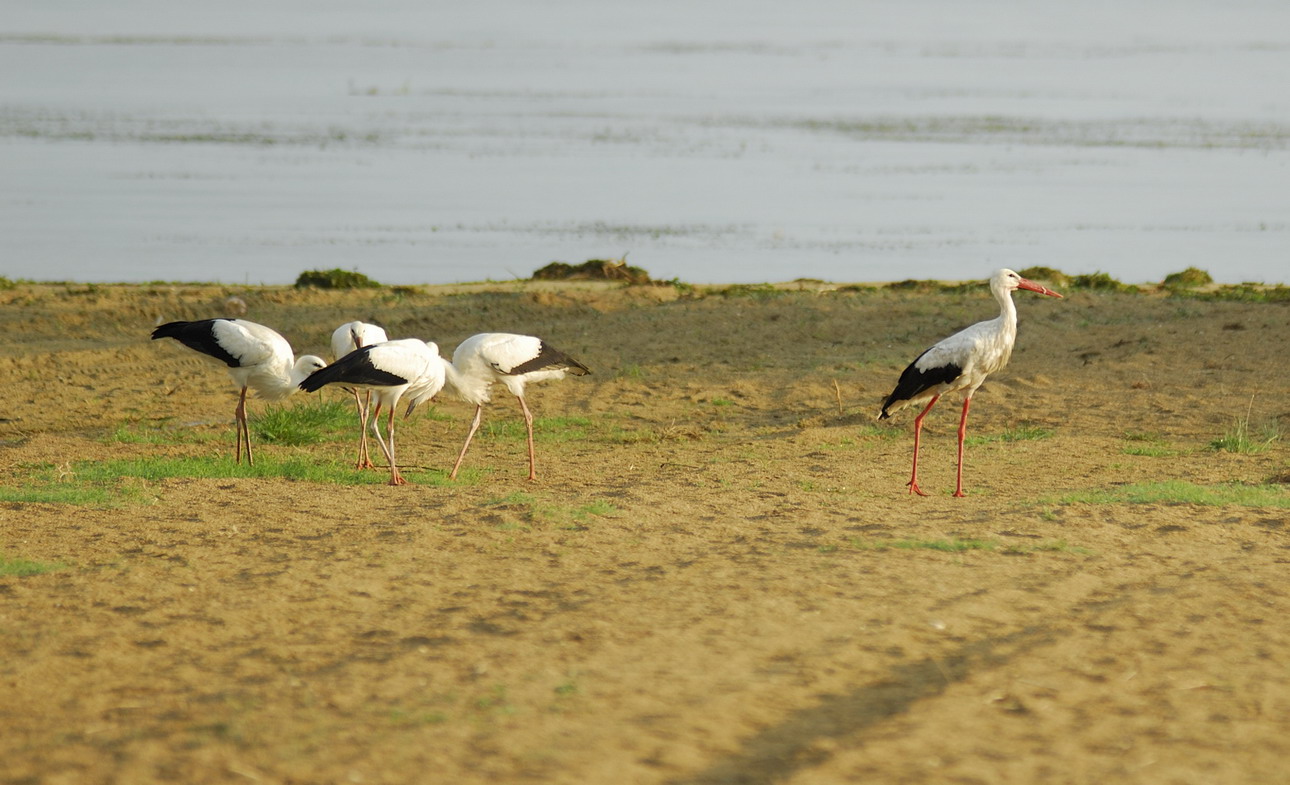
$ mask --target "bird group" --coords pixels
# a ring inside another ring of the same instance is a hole
[[[241,319],[209,319],[200,321],[167,323],[153,330],[152,339],[170,337],[195,350],[225,363],[242,392],[235,413],[238,429],[238,461],[244,443],[248,462],[252,457],[244,403],[248,387],[273,400],[301,389],[312,392],[332,383],[353,391],[362,427],[358,466],[373,469],[365,440],[368,423],[390,467],[392,486],[405,483],[397,467],[394,445],[394,413],[399,401],[407,399],[407,413],[450,386],[462,400],[476,405],[475,415],[449,477],[455,479],[481,418],[492,385],[500,381],[518,400],[526,426],[530,481],[536,478],[533,419],[523,393],[528,382],[590,373],[586,366],[536,337],[504,333],[480,333],[465,340],[455,349],[451,362],[443,359],[436,344],[416,339],[389,340],[382,328],[356,321],[339,326],[331,338],[336,361],[329,365],[316,356],[306,355],[294,360],[287,340],[269,328]],[[989,279],[989,288],[1001,308],[999,317],[974,324],[932,345],[907,366],[881,408],[879,419],[886,419],[906,406],[926,404],[914,421],[913,464],[908,493],[927,496],[918,483],[918,458],[923,419],[945,393],[963,393],[959,431],[955,497],[964,497],[963,468],[967,416],[972,396],[990,374],[1003,368],[1010,358],[1017,332],[1017,315],[1011,294],[1019,289],[1059,298],[1063,296],[1008,269],[1000,269]],[[386,437],[381,435],[378,417],[383,407],[388,412]]]
[[[300,389],[311,393],[329,384],[337,384],[353,393],[361,425],[358,467],[374,468],[368,453],[366,433],[368,426],[389,464],[391,485],[405,484],[395,458],[394,415],[399,402],[407,401],[405,416],[449,386],[462,400],[476,405],[474,419],[449,477],[455,479],[479,423],[493,383],[500,382],[518,399],[526,425],[530,480],[537,479],[532,416],[524,397],[527,382],[591,373],[585,365],[534,336],[505,333],[482,333],[466,339],[455,350],[451,361],[441,358],[437,344],[414,338],[390,340],[382,328],[356,320],[342,325],[332,333],[333,363],[329,364],[313,354],[294,358],[290,344],[275,330],[240,318],[216,318],[196,321],[178,321],[160,325],[152,333],[152,339],[173,338],[185,346],[226,365],[241,392],[235,414],[238,435],[236,459],[240,463],[244,444],[247,463],[253,463],[245,405],[248,388],[271,400],[280,400]],[[386,435],[381,434],[378,419],[383,408],[388,412]]]

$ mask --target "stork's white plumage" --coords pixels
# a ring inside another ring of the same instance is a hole
[[[338,360],[359,348],[389,341],[386,331],[379,326],[359,321],[352,321],[341,325],[332,333],[331,342],[333,361]],[[375,468],[370,458],[367,441],[367,426],[371,401],[371,390],[366,390],[361,395],[357,388],[350,388],[355,400],[360,421],[360,445],[357,469]]]
[[[302,389],[311,393],[327,384],[338,384],[372,391],[376,406],[371,414],[371,428],[390,466],[391,476],[390,485],[406,484],[398,469],[395,456],[394,421],[395,410],[401,399],[408,399],[408,415],[418,405],[432,398],[444,387],[447,362],[440,356],[437,344],[416,339],[401,339],[362,347],[346,355],[335,363],[313,373],[298,385]],[[379,415],[383,406],[388,408],[388,438],[382,436],[379,429]]]
[[[271,400],[279,400],[295,392],[299,383],[311,373],[325,366],[323,359],[313,355],[304,355],[295,360],[290,344],[277,332],[260,324],[246,320],[217,318],[197,321],[176,321],[159,326],[151,334],[152,339],[173,338],[189,348],[225,364],[231,377],[242,389],[235,412],[237,435],[236,459],[240,463],[243,443],[249,465],[253,463],[245,405],[248,388],[253,389],[262,397]]]
[[[585,365],[533,336],[504,333],[481,333],[466,339],[454,351],[452,363],[447,369],[448,383],[465,402],[476,404],[476,410],[472,423],[450,476],[455,479],[471,441],[481,423],[483,405],[490,401],[490,389],[493,383],[500,382],[518,399],[526,426],[529,466],[529,480],[536,480],[532,416],[524,397],[526,385],[531,382],[561,378],[567,375],[581,376],[591,372]]]
[[[906,406],[927,403],[915,420],[915,430],[912,477],[908,484],[911,493],[926,495],[917,483],[918,455],[922,421],[932,407],[943,394],[963,391],[964,397],[958,433],[958,459],[956,497],[963,497],[962,474],[967,415],[972,396],[989,375],[1007,365],[1016,338],[1017,316],[1011,293],[1019,288],[1058,298],[1060,294],[1026,279],[1010,269],[1000,269],[994,273],[989,282],[991,292],[1000,305],[1001,313],[997,318],[977,323],[936,343],[925,351],[904,370],[895,388],[883,404],[879,419],[885,419]]]

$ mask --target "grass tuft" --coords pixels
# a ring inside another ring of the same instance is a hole
[[[1257,434],[1251,427],[1248,412],[1245,417],[1236,419],[1232,426],[1228,428],[1222,436],[1211,441],[1209,446],[1213,450],[1244,454],[1252,454],[1266,451],[1282,437],[1279,428],[1271,424],[1264,425],[1257,429]]]
[[[354,406],[347,401],[314,400],[296,405],[272,405],[267,407],[257,416],[250,417],[250,425],[254,438],[265,443],[295,446],[317,443],[355,435],[358,427],[358,420]]]
[[[0,577],[8,576],[25,577],[42,574],[65,568],[65,564],[57,563],[38,562],[17,557],[10,557],[0,553]]]

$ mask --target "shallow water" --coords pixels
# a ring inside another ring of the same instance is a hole
[[[736,3],[487,2],[460,6],[393,0],[369,6],[335,2],[63,3],[18,0],[0,20],[0,276],[41,280],[291,282],[302,269],[355,268],[384,283],[434,283],[524,277],[547,263],[623,256],[656,276],[694,282],[748,282],[809,277],[836,281],[981,278],[997,266],[1047,265],[1072,273],[1102,271],[1139,283],[1194,265],[1225,281],[1290,282],[1285,253],[1290,217],[1290,6],[1278,3],[1099,3],[807,2],[753,10]]]

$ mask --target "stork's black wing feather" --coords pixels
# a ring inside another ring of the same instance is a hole
[[[921,370],[917,367],[919,362],[927,352],[925,351],[908,366],[902,373],[895,388],[885,401],[879,419],[889,418],[888,408],[897,402],[911,399],[939,384],[952,382],[962,374],[962,368],[955,364],[946,364]]]
[[[241,367],[240,360],[219,344],[214,335],[214,327],[217,322],[228,320],[214,319],[195,321],[176,321],[161,325],[152,332],[151,339],[156,340],[162,338],[174,338],[187,347],[212,357],[231,367]]]
[[[589,374],[590,370],[580,362],[561,351],[551,346],[544,341],[539,342],[539,353],[534,357],[510,369],[507,373],[511,375],[520,375],[539,370],[565,370],[573,375],[579,376]]]
[[[372,362],[370,356],[373,345],[356,350],[337,361],[313,373],[301,382],[299,387],[306,392],[313,392],[327,384],[337,383],[350,385],[395,386],[408,383],[408,379],[396,374],[377,368]]]

